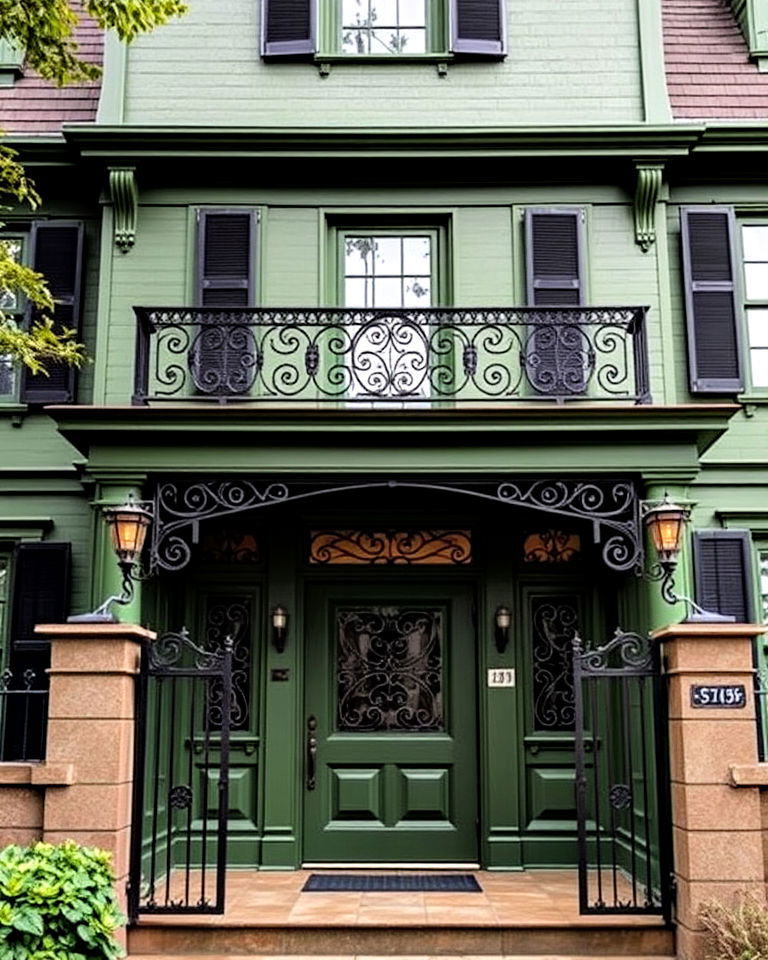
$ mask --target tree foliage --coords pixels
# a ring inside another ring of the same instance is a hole
[[[58,85],[96,80],[101,68],[80,58],[73,33],[78,21],[78,11],[83,10],[97,21],[102,28],[114,30],[120,39],[127,42],[185,12],[186,6],[182,0],[0,0],[0,39],[8,41],[24,51],[26,65],[48,80]],[[52,361],[80,365],[86,359],[83,347],[75,341],[71,331],[54,329],[51,317],[54,303],[44,278],[32,269],[15,261],[10,243],[0,241],[0,296],[23,297],[34,306],[41,319],[28,329],[20,329],[12,317],[0,310],[0,356],[10,357],[34,372],[43,372]],[[40,204],[40,197],[13,150],[0,144],[0,210],[24,204],[33,210]]]

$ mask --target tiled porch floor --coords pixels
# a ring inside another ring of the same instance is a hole
[[[230,871],[227,880],[226,911],[224,915],[173,916],[143,915],[140,924],[246,927],[271,926],[328,926],[499,927],[652,927],[661,925],[661,918],[640,916],[583,916],[578,913],[577,874],[570,870],[533,870],[511,873],[475,872],[483,891],[479,893],[368,892],[301,892],[309,872],[350,872],[301,870],[289,872]]]

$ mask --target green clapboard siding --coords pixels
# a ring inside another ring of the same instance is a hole
[[[540,0],[535,4],[514,0],[508,2],[508,57],[503,62],[467,63],[450,67],[448,78],[439,78],[434,64],[339,64],[323,79],[312,64],[264,63],[259,56],[259,4],[251,0],[195,0],[185,18],[133,43],[129,49],[125,123],[141,123],[342,126],[390,125],[421,126],[502,125],[520,123],[626,122],[642,120],[636,0]]]

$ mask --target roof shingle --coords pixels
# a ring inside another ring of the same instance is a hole
[[[26,70],[24,76],[8,87],[0,87],[0,129],[9,134],[37,134],[58,133],[65,122],[89,122],[95,120],[100,90],[100,81],[60,87],[39,77],[36,73]],[[79,48],[78,55],[85,61],[101,65],[103,61],[103,32],[96,22],[86,15],[79,13],[79,22],[74,32],[74,39]],[[75,8],[80,4],[72,3]]]
[[[674,119],[749,119],[768,118],[768,74],[760,73],[756,65],[749,60],[747,44],[726,0],[662,0],[667,85]]]

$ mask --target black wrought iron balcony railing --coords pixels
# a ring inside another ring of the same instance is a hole
[[[437,406],[484,401],[599,401],[650,402],[645,319],[647,307],[614,307],[370,309],[200,308],[136,307],[137,330],[134,404],[162,401],[278,402],[298,401],[352,405],[393,403]]]

